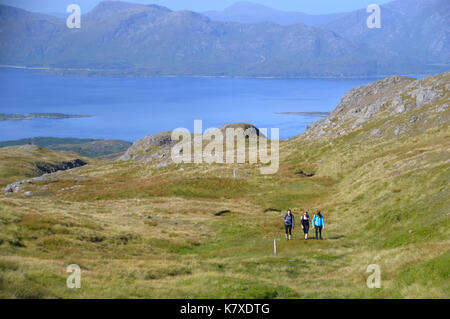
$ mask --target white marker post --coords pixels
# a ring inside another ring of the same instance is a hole
[[[234,168],[233,172],[234,180],[236,180],[236,171]]]
[[[277,253],[277,248],[276,239],[274,239],[274,255],[278,254]]]

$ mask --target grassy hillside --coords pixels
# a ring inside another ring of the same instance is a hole
[[[0,187],[4,186],[7,184],[27,178],[37,177],[43,174],[41,167],[42,168],[49,165],[56,165],[62,162],[75,160],[79,158],[86,159],[75,153],[54,151],[33,145],[25,145],[21,146],[15,146],[0,148]]]
[[[386,129],[378,135],[371,134],[374,128],[384,125],[374,116],[352,131],[324,139],[303,135],[280,144],[281,162],[277,175],[260,176],[258,167],[244,164],[222,165],[170,165],[158,168],[151,162],[97,162],[79,169],[60,173],[57,179],[47,183],[25,185],[34,195],[26,197],[19,193],[0,197],[0,296],[20,298],[352,298],[447,298],[450,294],[449,276],[450,256],[449,226],[450,132],[448,125],[449,109],[432,113],[448,102],[448,83],[443,98],[389,117],[391,127],[406,125],[408,129],[397,135]],[[303,240],[299,225],[295,228],[293,241],[285,242],[281,210],[292,209],[298,221],[302,211],[321,209],[326,219],[325,241]],[[82,289],[66,289],[66,267],[74,262],[82,268]],[[366,269],[371,263],[381,266],[382,289],[369,289],[366,285]],[[428,125],[409,121],[413,114],[427,120]],[[278,255],[273,254],[273,239],[278,239]],[[233,179],[233,169],[237,169],[237,180]],[[315,175],[306,178],[299,171]],[[216,216],[223,209],[231,212]],[[431,121],[434,115],[442,120]],[[38,191],[45,186],[45,193]]]
[[[0,142],[0,148],[2,147],[22,145],[27,145],[31,142],[36,145],[50,149],[55,150],[71,152],[75,152],[83,156],[93,158],[105,156],[108,160],[109,156],[117,157],[127,150],[131,146],[130,142],[118,140],[98,140],[90,139],[68,138],[42,137],[37,137],[30,139],[23,139],[11,141],[6,141]]]

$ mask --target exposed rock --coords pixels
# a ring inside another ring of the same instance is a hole
[[[381,131],[381,130],[377,128],[378,129],[375,129],[371,130],[371,135],[374,136],[379,136]]]
[[[415,79],[398,76],[389,77],[349,91],[342,99],[339,105],[332,111],[328,117],[312,124],[307,130],[305,134],[307,138],[333,138],[350,133],[363,127],[366,122],[374,118],[381,119],[385,118],[387,122],[392,117],[425,107],[437,101],[442,101],[434,110],[441,113],[447,109],[448,93],[448,82],[450,78],[450,72],[446,72],[438,75],[422,79]],[[391,131],[382,127],[378,127],[370,131],[371,136],[380,136]],[[415,123],[423,118],[427,118],[426,114],[425,116],[412,116],[408,123]],[[394,131],[395,136],[407,131],[409,129],[397,127]],[[448,121],[448,116],[444,120]]]
[[[416,94],[416,105],[419,107],[432,102],[440,98],[440,94],[435,90],[431,88],[421,88],[423,87],[419,88]]]
[[[145,138],[136,142],[126,151],[124,155],[120,157],[120,160],[125,161],[148,163],[152,162],[158,168],[165,167],[173,163],[171,153],[172,147],[179,142],[172,140],[172,132],[166,132],[158,134],[145,136]],[[223,134],[224,141],[232,136],[226,130],[230,128],[235,129],[242,129],[242,131],[237,133],[241,135],[246,138],[258,136],[265,137],[258,128],[250,124],[242,123],[235,123],[222,126],[219,129]],[[192,135],[192,144],[201,143],[206,146],[207,142],[198,135]],[[212,154],[196,154],[192,151],[192,161],[196,160],[195,155],[204,158]],[[183,149],[185,147],[181,147],[180,155],[182,155]],[[192,147],[192,145],[186,144],[186,147]]]
[[[416,116],[412,116],[409,120],[410,123],[413,123],[421,119],[419,118],[421,117]]]
[[[62,162],[57,164],[47,164],[43,165],[42,163],[36,165],[40,172],[48,172],[40,176],[29,179],[26,179],[12,183],[8,185],[4,188],[4,193],[9,194],[19,192],[21,188],[21,185],[26,184],[30,184],[34,182],[51,180],[55,179],[54,175],[55,175],[62,171],[79,167],[87,165],[87,163],[79,159],[74,160],[66,162]]]
[[[243,131],[243,135],[247,138],[255,136],[264,136],[260,131],[259,129],[254,126],[250,124],[244,123],[233,123],[235,124],[231,124],[225,125],[219,128],[221,131],[226,132],[226,129],[230,128],[237,129],[242,129]]]
[[[171,132],[166,132],[158,134],[154,135],[149,135],[142,139],[134,143],[120,158],[120,160],[125,161],[130,161],[128,160],[143,162],[148,162],[158,158],[161,158],[168,155],[170,151],[169,147],[173,146],[176,142],[172,140],[171,136]]]
[[[216,213],[215,212],[215,216],[220,216],[224,214],[231,213],[231,211],[229,210],[224,210],[220,211]]]
[[[312,174],[305,173],[302,169],[301,171],[294,173],[297,175],[301,175],[305,177],[313,177],[315,174],[310,173]]]
[[[391,114],[399,114],[405,112],[406,109],[404,104],[400,104],[400,106],[399,104]]]
[[[438,112],[443,112],[447,110],[448,106],[448,104],[444,104],[442,105],[437,107],[436,110]]]
[[[4,192],[7,194],[17,192],[19,191],[21,183],[20,182],[16,182],[8,185],[4,188]]]
[[[75,185],[70,187],[64,188],[62,188],[61,191],[66,191],[73,190],[84,186],[82,185]]]
[[[74,159],[76,160],[62,162],[54,164],[44,163],[35,163],[36,168],[42,173],[45,174],[53,173],[55,172],[62,171],[79,167],[86,165],[87,163],[80,159]]]

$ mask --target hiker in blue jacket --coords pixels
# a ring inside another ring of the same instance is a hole
[[[290,208],[287,212],[287,213],[283,218],[283,219],[285,226],[286,238],[287,240],[291,240],[292,238],[292,229],[294,229],[294,216],[291,211]]]
[[[322,229],[325,229],[325,225],[324,218],[320,211],[317,211],[313,218],[312,223],[314,229],[315,227],[316,239],[316,240],[319,239],[318,236],[320,233],[320,240],[322,240]]]

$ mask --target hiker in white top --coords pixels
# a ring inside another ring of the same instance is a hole
[[[305,240],[309,239],[308,238],[308,234],[310,225],[310,217],[308,213],[309,212],[304,212],[303,216],[301,218],[301,222],[302,228],[304,232]]]

